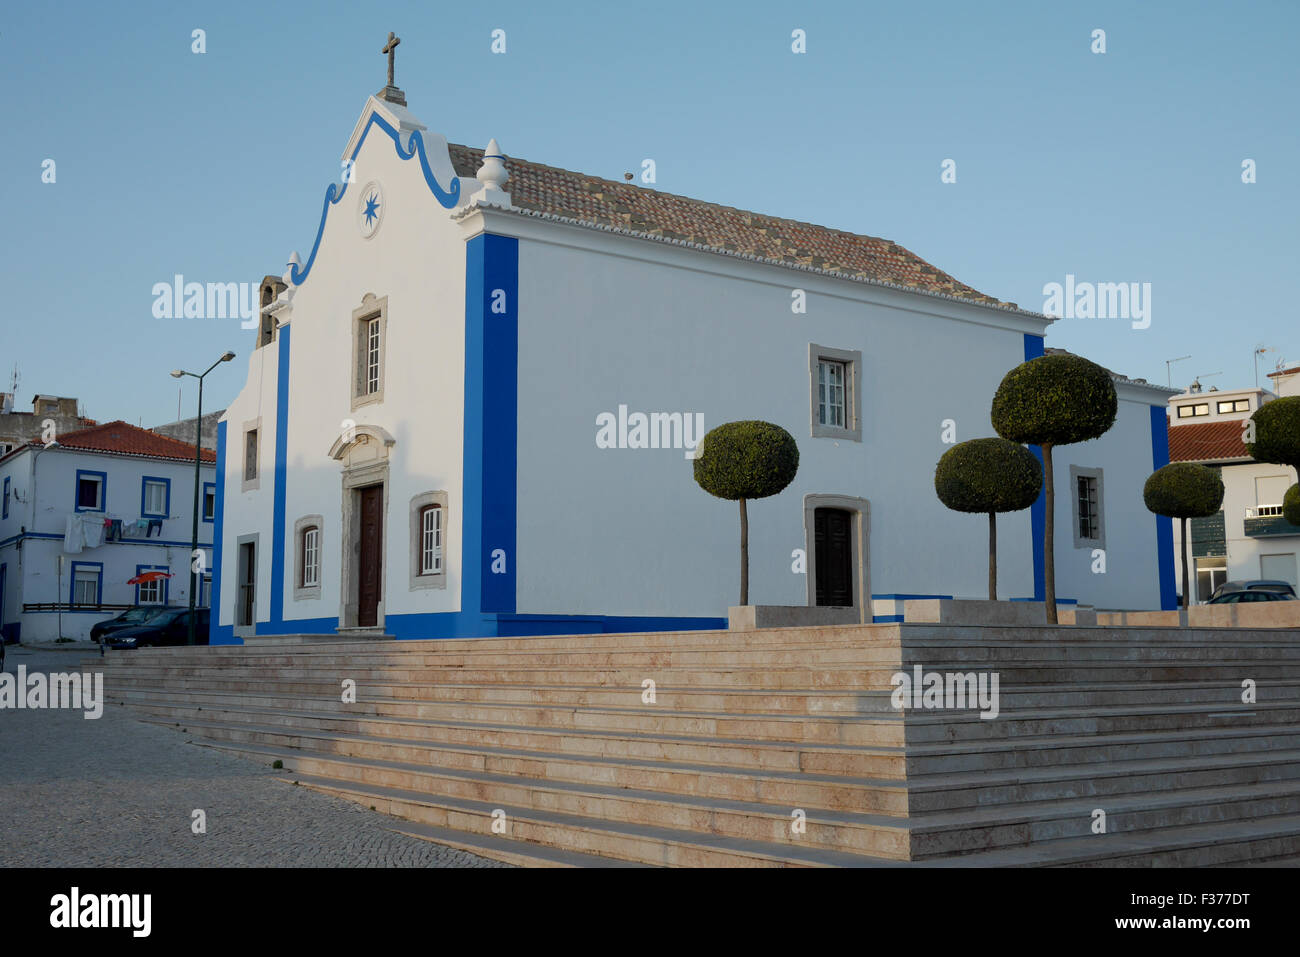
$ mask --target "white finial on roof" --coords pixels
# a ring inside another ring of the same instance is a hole
[[[477,172],[476,177],[483,187],[471,197],[471,201],[486,205],[498,205],[507,207],[511,205],[509,194],[502,189],[509,177],[502,154],[496,140],[492,138],[484,152],[483,164]]]
[[[291,254],[287,263],[285,272],[282,277],[283,281],[289,286],[293,286],[292,275],[295,269],[301,267],[301,261],[298,253],[295,249]]]

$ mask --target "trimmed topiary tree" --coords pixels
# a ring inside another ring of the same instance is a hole
[[[990,602],[997,600],[996,513],[1022,510],[1029,507],[1038,499],[1043,483],[1042,468],[1036,456],[1024,446],[1001,438],[979,438],[957,444],[944,453],[936,467],[934,481],[936,493],[943,504],[954,511],[989,514],[989,562],[988,581]]]
[[[1102,367],[1073,354],[1052,354],[1029,360],[1007,373],[994,396],[991,412],[992,425],[999,435],[1010,441],[1040,446],[1043,455],[1046,501],[1044,558],[1046,614],[1048,624],[1057,624],[1054,560],[1054,492],[1052,452],[1056,446],[1077,443],[1101,437],[1114,424],[1118,408],[1117,396],[1110,373]]]
[[[1250,456],[1257,461],[1288,466],[1296,469],[1300,478],[1300,396],[1291,396],[1273,400],[1262,405],[1251,417],[1255,435],[1254,441],[1245,443]]]
[[[1182,583],[1182,608],[1189,605],[1188,519],[1213,515],[1220,509],[1224,495],[1224,486],[1220,477],[1211,469],[1195,463],[1180,462],[1167,465],[1153,473],[1144,484],[1143,497],[1147,508],[1155,514],[1181,519]]]
[[[694,463],[694,478],[701,488],[715,497],[739,501],[741,528],[740,606],[748,605],[748,533],[747,500],[773,496],[790,485],[798,471],[799,453],[794,437],[781,427],[764,421],[746,420],[722,424],[708,432],[698,447]]]
[[[1283,516],[1284,520],[1295,526],[1300,526],[1300,484],[1293,484],[1284,495],[1283,506]]]

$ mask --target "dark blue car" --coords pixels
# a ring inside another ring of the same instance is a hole
[[[179,646],[187,644],[189,612],[188,608],[168,608],[142,625],[125,628],[109,634],[106,639],[111,648],[125,650],[153,646]],[[205,608],[195,609],[195,644],[208,645],[209,610]]]

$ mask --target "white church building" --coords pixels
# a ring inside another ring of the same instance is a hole
[[[801,464],[794,484],[778,495],[750,503],[750,597],[757,605],[852,605],[862,620],[888,620],[902,596],[987,597],[987,521],[946,510],[933,491],[934,467],[950,441],[989,436],[991,397],[1007,370],[1042,353],[1049,319],[973,290],[893,242],[744,211],[530,162],[449,143],[417,121],[391,81],[367,102],[343,152],[348,174],[327,189],[319,224],[303,224],[310,247],[262,285],[261,323],[245,386],[220,422],[211,642],[237,642],[248,635],[344,632],[414,638],[724,627],[739,592],[739,507],[708,495],[693,481],[691,451],[705,430],[741,418],[776,422],[797,438]],[[1119,419],[1103,439],[1056,450],[1057,592],[1061,599],[1116,609],[1175,607],[1171,523],[1145,511],[1141,486],[1151,471],[1167,462],[1166,390],[1117,376]],[[1043,596],[1042,500],[1035,508],[999,518],[1001,597],[1031,600]]]

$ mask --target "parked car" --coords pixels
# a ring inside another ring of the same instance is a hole
[[[1282,592],[1262,590],[1241,590],[1225,592],[1219,596],[1210,598],[1206,604],[1290,601],[1298,600],[1296,595]]]
[[[99,642],[105,635],[113,633],[122,629],[142,625],[168,609],[162,605],[142,605],[131,608],[114,618],[99,622],[92,626],[90,633],[91,641]]]
[[[1292,597],[1296,597],[1295,589],[1289,582],[1281,580],[1261,580],[1252,580],[1230,581],[1220,584],[1211,594],[1209,602],[1213,602],[1221,596],[1230,592],[1257,591],[1288,594]]]
[[[185,645],[187,641],[189,608],[167,608],[144,624],[121,629],[107,636],[110,648],[125,650],[151,646],[170,646]],[[195,609],[195,644],[208,645],[209,610],[205,608]]]

